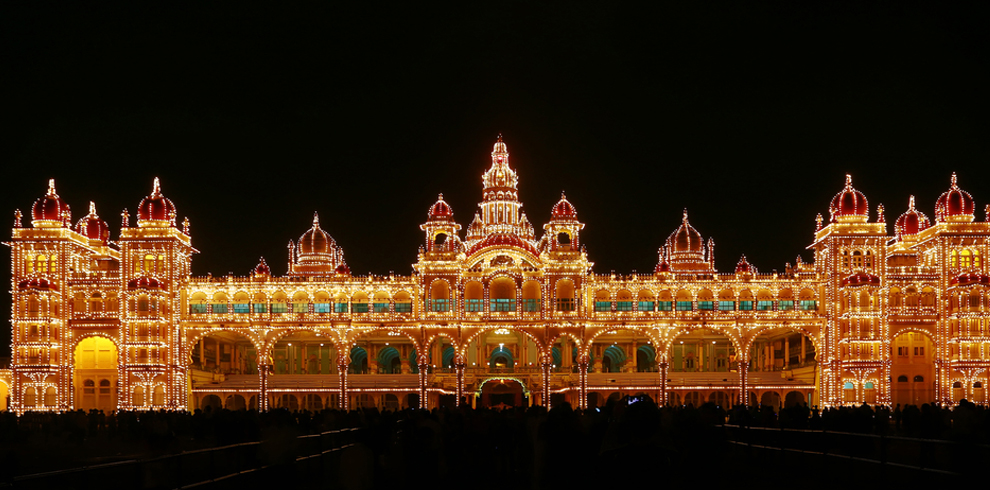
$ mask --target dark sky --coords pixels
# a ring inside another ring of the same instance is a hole
[[[133,212],[157,175],[182,216],[192,221],[195,274],[245,274],[263,254],[278,275],[285,271],[286,243],[308,229],[313,211],[320,211],[324,228],[339,242],[354,273],[411,273],[428,208],[442,191],[462,225],[468,225],[481,198],[481,181],[496,134],[503,133],[520,179],[520,196],[537,230],[564,189],[587,226],[582,237],[597,272],[651,271],[663,240],[678,226],[683,207],[702,234],[716,238],[717,267],[729,271],[743,252],[762,270],[781,269],[810,244],[816,213],[824,213],[848,172],[870,201],[872,214],[882,201],[892,223],[913,193],[927,215],[956,170],[962,187],[976,196],[979,220],[990,197],[987,137],[990,77],[988,2],[656,2],[648,7],[621,2],[566,3],[552,7],[531,2],[465,2],[453,8],[434,2],[404,2],[396,6],[368,2],[254,6],[250,3],[194,6],[0,2],[0,161],[3,167],[0,207],[11,224],[16,207],[27,213],[53,176],[79,219],[92,199],[116,236],[123,207]]]

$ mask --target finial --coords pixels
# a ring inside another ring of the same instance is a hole
[[[497,142],[502,142],[502,135],[500,132],[497,137]]]
[[[852,184],[851,185],[852,179],[851,174],[846,174],[846,188],[851,188]]]
[[[318,212],[316,212],[314,211],[313,223],[313,227],[315,228],[319,226],[319,219]]]
[[[951,178],[951,186],[952,188],[956,188],[958,187],[957,182],[957,174],[954,172],[953,171]]]
[[[915,196],[913,195],[911,195],[909,199],[909,210],[914,210],[915,208]]]
[[[183,233],[187,235],[189,235],[190,229],[190,221],[188,217],[189,216],[185,217],[182,224],[183,224]]]
[[[14,221],[14,227],[17,228],[21,228],[22,226],[22,212],[18,209],[16,209],[14,213],[15,220]]]
[[[823,218],[821,214],[822,213],[818,213],[815,220],[816,222],[816,231],[820,231],[822,227]]]
[[[126,208],[122,211],[121,215],[122,221],[122,228],[128,228],[129,226],[129,213],[127,209]]]
[[[562,189],[561,196],[561,200],[565,200],[566,198],[565,193]]]
[[[884,211],[884,207],[882,203],[880,203],[877,208],[878,218],[877,222],[880,223],[885,223]]]
[[[160,182],[158,177],[155,177],[153,182],[153,186],[152,197],[156,197],[161,195],[160,190]]]
[[[442,201],[443,199],[443,194],[441,193],[439,193],[438,198],[439,201]]]
[[[96,211],[95,204],[92,200],[89,203],[89,214],[94,217],[96,217]]]
[[[989,222],[990,222],[990,204],[989,204],[985,206],[986,221]]]
[[[57,197],[57,195],[55,187],[55,179],[51,178],[53,179],[49,179],[48,190],[47,194],[48,196]]]
[[[688,221],[688,211],[686,207],[683,211],[683,215],[682,220],[683,223],[687,223]]]

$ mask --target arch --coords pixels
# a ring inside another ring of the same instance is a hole
[[[805,397],[803,392],[797,391],[790,391],[786,393],[784,400],[784,408],[791,408],[805,403]]]
[[[377,357],[380,372],[384,372],[386,374],[401,374],[401,358],[398,350],[391,346],[387,346],[384,348],[379,350]]]
[[[760,404],[764,406],[768,406],[772,407],[775,411],[779,411],[781,406],[781,398],[780,394],[776,391],[769,390],[764,392],[761,396],[760,400]]]
[[[416,348],[421,347],[418,339],[410,333],[409,329],[393,328],[394,327],[381,326],[381,327],[360,331],[351,340],[351,342],[355,342],[376,335],[384,333],[388,336],[397,336],[409,341],[415,349]]]
[[[493,370],[501,369],[510,370],[514,368],[514,363],[515,361],[511,351],[503,346],[499,346],[493,350],[489,358],[489,368]]]
[[[789,330],[793,332],[802,334],[811,341],[815,352],[820,352],[820,339],[811,331],[798,324],[788,322],[784,322],[780,324],[771,324],[758,327],[747,334],[742,345],[746,353],[752,348],[754,341],[760,336],[768,333],[774,330]]]
[[[731,405],[730,398],[725,392],[720,390],[710,392],[708,399],[708,402],[716,405],[720,407],[730,407]]]
[[[516,304],[516,282],[513,278],[506,276],[498,276],[490,281],[489,286],[489,292],[490,310],[494,312],[512,312],[517,311]]]
[[[554,285],[554,296],[556,304],[555,306],[556,310],[566,312],[571,311],[575,311],[576,307],[575,286],[574,281],[568,278],[564,278],[556,281]]]
[[[479,281],[472,280],[465,283],[464,287],[465,309],[468,312],[483,312],[484,294],[484,285]]]
[[[701,406],[704,399],[699,391],[690,391],[684,394],[684,400],[683,404],[686,406],[691,405],[696,408]]]
[[[517,335],[523,336],[534,342],[536,347],[538,356],[546,352],[544,343],[538,338],[526,330],[520,329],[512,325],[508,325],[488,324],[470,335],[457,346],[458,352],[462,355],[467,356],[467,350],[472,341],[476,340],[481,334],[496,330],[505,329]],[[432,337],[425,344],[430,345],[438,337]]]
[[[430,298],[429,311],[436,312],[447,312],[451,310],[450,299],[450,285],[446,280],[440,279],[435,279],[430,285]]]
[[[641,345],[637,348],[636,355],[636,363],[637,371],[642,372],[652,372],[656,370],[656,351],[651,344]]]
[[[106,413],[117,408],[118,403],[116,389],[110,389],[110,385],[115,385],[119,377],[119,350],[115,341],[110,337],[99,334],[90,334],[77,339],[72,349],[72,356],[73,384],[76,388],[75,401],[75,408],[86,410],[102,410]],[[107,381],[107,385],[102,384],[103,379]]]
[[[536,312],[540,311],[542,296],[542,286],[539,281],[533,280],[526,280],[522,286],[522,310],[525,312]]]
[[[604,372],[621,372],[623,366],[626,360],[625,350],[614,345],[613,345],[606,348],[603,352],[603,358],[602,360]]]
[[[348,367],[348,372],[351,374],[366,374],[368,370],[368,353],[363,347],[357,346],[353,346],[350,351],[350,357],[351,361]]]
[[[404,290],[400,290],[394,294],[394,309],[396,313],[412,313],[412,299],[410,293]]]

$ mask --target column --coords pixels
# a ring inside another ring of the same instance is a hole
[[[669,363],[665,360],[658,363],[658,369],[660,376],[660,396],[658,402],[661,407],[666,404],[668,400],[667,383]]]
[[[578,407],[582,409],[588,409],[588,370],[589,364],[586,356],[581,359],[578,365],[579,371],[579,402]]]
[[[750,363],[748,359],[738,361],[738,368],[740,383],[740,392],[738,404],[745,406],[748,406],[748,371]]]
[[[419,371],[419,384],[420,406],[421,409],[428,409],[427,389],[429,364],[423,362],[426,357],[420,357],[420,364],[418,365]]]
[[[339,395],[338,400],[338,405],[341,410],[350,410],[347,387],[348,365],[342,361],[338,363],[338,376],[339,382],[338,391]]]
[[[802,363],[803,364],[806,360],[807,351],[806,350],[806,342],[807,340],[804,335],[801,335],[800,354],[800,363]]]
[[[789,367],[790,358],[789,349],[789,339],[785,337],[782,341],[784,344],[784,360],[783,364]]]
[[[462,356],[458,355],[455,358],[456,387],[455,392],[455,406],[459,407],[461,403],[461,399],[464,394],[464,381],[465,363]]]
[[[552,363],[545,361],[541,363],[541,368],[543,380],[543,388],[541,400],[541,404],[548,410],[552,407],[550,405],[551,373]]]
[[[266,361],[262,361],[259,365],[259,378],[260,376],[259,384],[258,407],[259,411],[266,411],[269,409],[268,396],[268,377],[270,368]]]

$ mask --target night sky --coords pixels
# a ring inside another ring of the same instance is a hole
[[[953,171],[976,199],[978,220],[989,201],[990,3],[984,2],[659,2],[647,7],[621,2],[565,3],[553,7],[527,2],[465,2],[453,8],[435,2],[343,5],[337,2],[202,5],[0,2],[0,161],[3,167],[0,209],[12,225],[14,208],[27,213],[53,177],[78,221],[92,199],[116,238],[123,207],[133,212],[157,175],[179,214],[192,222],[195,274],[246,274],[263,254],[277,275],[286,271],[286,244],[306,231],[316,210],[355,274],[411,274],[428,209],[441,191],[464,227],[472,220],[495,138],[502,132],[520,179],[520,197],[531,221],[539,231],[563,189],[587,225],[582,237],[597,273],[652,272],[661,243],[678,226],[685,206],[696,229],[715,240],[717,268],[730,271],[743,252],[763,272],[780,269],[800,253],[807,262],[816,213],[828,217],[828,203],[849,174],[869,199],[872,219],[882,202],[890,225],[905,208],[911,193],[928,216]],[[9,344],[9,329],[0,329],[0,345]]]

